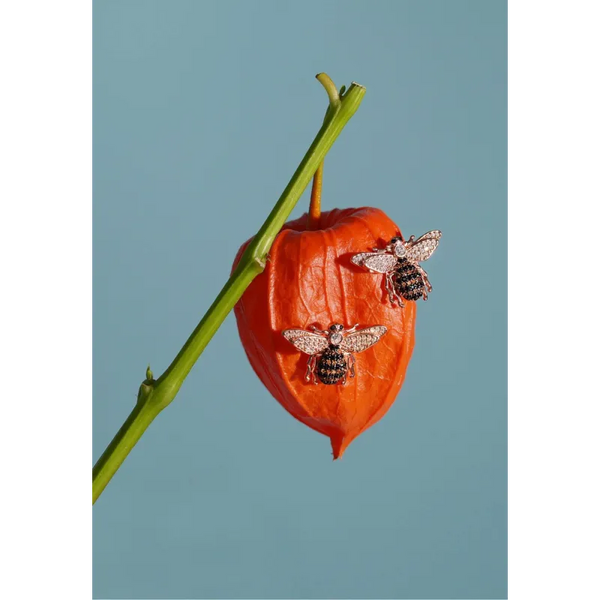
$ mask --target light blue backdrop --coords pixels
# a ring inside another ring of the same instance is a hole
[[[416,348],[404,388],[386,418],[355,441],[340,462],[332,463],[328,439],[297,423],[268,395],[247,364],[231,314],[210,344],[174,402],[150,428],[94,507],[94,595],[100,598],[505,598],[506,590],[506,6],[504,1],[365,1],[276,2],[97,0],[94,4],[94,459],[98,458],[131,409],[148,362],[158,375],[167,366],[226,280],[237,246],[260,227],[320,126],[328,100],[313,75],[325,70],[339,86],[355,80],[368,87],[363,104],[327,157],[324,184],[324,208],[369,205],[380,207],[409,234],[440,228],[445,238],[427,267],[434,286],[430,301],[419,305]],[[308,193],[292,215],[306,211]]]

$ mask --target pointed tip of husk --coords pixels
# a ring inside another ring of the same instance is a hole
[[[346,449],[352,441],[353,438],[347,435],[345,437],[342,433],[337,435],[332,435],[330,438],[333,454],[333,460],[341,459]]]

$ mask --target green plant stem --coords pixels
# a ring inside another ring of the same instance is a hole
[[[148,367],[147,378],[140,386],[137,404],[121,428],[93,468],[93,503],[95,502],[134,446],[157,415],[172,402],[186,377],[212,337],[254,278],[264,270],[269,251],[273,242],[325,156],[347,123],[359,107],[366,89],[354,82],[341,97],[328,75],[323,73],[316,76],[326,90],[330,101],[323,124],[299,166],[273,209],[241,258],[236,268],[223,288],[181,350],[167,369],[156,381]]]

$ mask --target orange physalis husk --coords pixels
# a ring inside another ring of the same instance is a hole
[[[299,421],[330,438],[334,459],[339,458],[356,437],[383,417],[394,401],[402,385],[414,345],[416,302],[406,302],[403,309],[390,305],[384,285],[384,276],[368,273],[349,262],[353,254],[385,246],[400,230],[380,209],[367,207],[323,212],[320,217],[320,230],[307,231],[307,215],[285,224],[272,246],[265,271],[256,277],[234,308],[241,340],[251,365],[262,382],[279,403]],[[336,322],[348,327],[358,323],[362,327],[384,325],[389,330],[379,342],[367,350],[356,355],[356,377],[348,379],[345,385],[316,385],[305,381],[308,355],[300,352],[282,336],[282,331],[291,328],[307,329],[312,325],[324,330]],[[239,250],[234,265],[238,262],[250,239]]]

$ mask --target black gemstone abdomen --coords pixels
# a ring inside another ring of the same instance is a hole
[[[329,346],[318,360],[316,367],[316,374],[321,382],[328,385],[337,383],[344,378],[347,370],[346,360],[341,350],[333,346]]]
[[[422,297],[424,289],[424,284],[423,279],[417,268],[403,257],[398,262],[393,278],[396,291],[401,297],[409,301],[417,300]]]

